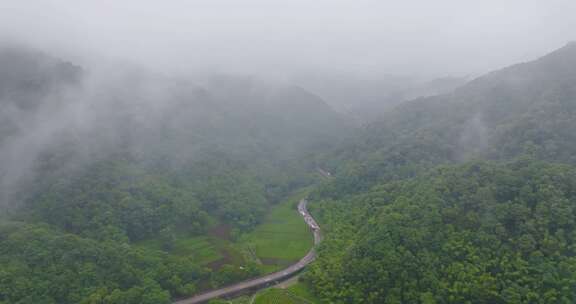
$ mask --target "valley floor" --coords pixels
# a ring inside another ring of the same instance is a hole
[[[228,225],[216,222],[212,224],[206,235],[198,236],[193,236],[182,233],[178,233],[172,249],[167,252],[177,257],[192,256],[198,263],[215,271],[220,269],[225,265],[232,265],[236,267],[244,267],[248,262],[257,264],[262,274],[274,272],[284,268],[296,262],[306,254],[313,244],[313,238],[308,227],[296,210],[297,203],[309,190],[305,189],[295,193],[286,199],[272,206],[261,224],[252,231],[234,239]],[[150,249],[162,252],[162,242],[158,239],[152,239],[141,242],[135,245],[141,248]],[[209,282],[205,282],[200,289],[210,289]]]

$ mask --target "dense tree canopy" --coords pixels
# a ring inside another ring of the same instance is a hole
[[[215,77],[200,85],[189,80],[162,77],[138,70],[120,68],[100,79],[89,71],[45,54],[20,47],[6,48],[0,47],[0,190],[0,303],[84,303],[168,303],[173,299],[258,274],[261,269],[249,263],[242,269],[213,260],[200,262],[195,252],[205,249],[191,246],[187,256],[174,252],[178,241],[208,237],[213,225],[232,230],[219,241],[230,242],[234,236],[249,231],[259,224],[270,207],[295,189],[315,182],[312,161],[306,155],[324,147],[349,128],[343,119],[319,98],[297,87],[271,88],[251,78],[226,76]],[[206,254],[216,256],[221,253],[214,249]],[[229,257],[243,262],[242,257]]]
[[[441,167],[430,173],[405,181],[382,184],[363,194],[337,202],[324,201],[320,208],[327,223],[329,240],[321,252],[322,258],[307,277],[316,291],[331,302],[344,303],[571,303],[576,301],[576,219],[576,170],[567,166],[556,166],[525,159],[504,166],[488,163],[476,162],[458,166]],[[331,233],[346,227],[356,233]],[[333,246],[348,243],[345,250]],[[354,213],[345,212],[351,208],[357,209]]]
[[[70,234],[57,232],[44,225],[33,225],[18,223],[5,223],[0,226],[0,303],[82,303],[86,304],[97,303],[147,303],[151,304],[170,303],[170,296],[187,295],[195,291],[199,281],[207,278],[209,272],[195,264],[192,260],[185,258],[176,259],[167,255],[155,255],[132,248],[128,244],[112,241],[100,242]]]
[[[405,102],[359,132],[356,137],[323,158],[323,165],[336,173],[337,181],[324,190],[324,196],[338,197],[367,190],[379,182],[411,177],[436,165],[465,161],[477,158],[496,160],[506,160],[528,154],[543,160],[576,164],[576,139],[574,131],[576,127],[576,76],[572,67],[576,64],[576,47],[572,44],[534,61],[516,65],[485,75],[459,88],[452,93]]]
[[[458,89],[453,93],[406,102],[360,132],[356,138],[320,159],[324,165],[335,172],[336,178],[319,187],[314,198],[322,203],[311,205],[327,235],[320,249],[320,258],[305,277],[311,287],[329,303],[572,303],[576,301],[576,221],[576,171],[575,167],[576,76],[573,67],[576,62],[576,46],[569,45],[535,61],[517,65],[483,76]]]

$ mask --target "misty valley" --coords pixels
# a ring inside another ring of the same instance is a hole
[[[133,64],[90,64],[21,43],[0,44],[0,304],[177,304],[406,303],[438,304],[459,303],[576,303],[576,42],[539,57],[476,77],[446,77],[425,80],[391,75],[369,81],[343,76],[307,75],[284,82],[231,73],[213,73],[197,76],[162,73]]]

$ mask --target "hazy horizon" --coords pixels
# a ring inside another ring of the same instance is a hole
[[[488,1],[476,2],[448,0],[430,2],[418,1],[322,1],[205,0],[160,2],[127,0],[122,1],[6,0],[0,12],[0,35],[21,40],[37,48],[50,50],[70,57],[99,58],[129,62],[157,70],[184,73],[208,72],[268,75],[288,77],[303,72],[336,72],[366,75],[394,74],[431,77],[476,75],[511,64],[533,59],[562,46],[576,37],[573,33],[576,23],[571,13],[576,9],[576,3],[564,0],[544,1]]]

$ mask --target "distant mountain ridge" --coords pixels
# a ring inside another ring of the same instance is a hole
[[[62,61],[41,52],[21,47],[7,45],[0,47],[0,87],[0,101],[5,102],[10,102],[19,107],[30,107],[37,106],[43,95],[48,94],[67,86],[71,86],[77,84],[80,80],[82,72],[81,68],[68,62]]]
[[[418,98],[438,95],[447,93],[464,84],[468,81],[468,77],[446,77],[429,80],[420,79],[415,77],[388,75],[367,75],[363,76],[336,72],[312,73],[295,76],[293,81],[301,86],[325,99],[327,103],[356,121],[359,126],[376,121],[384,114],[403,102]]]

